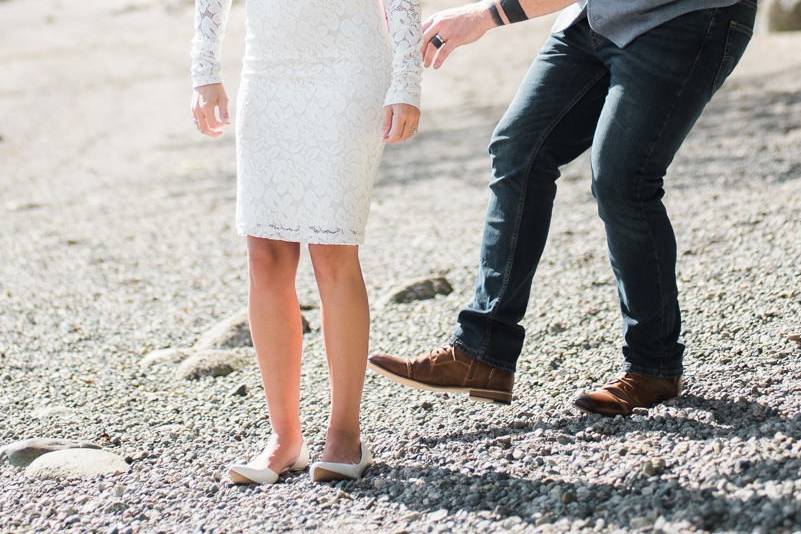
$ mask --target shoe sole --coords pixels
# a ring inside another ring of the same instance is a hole
[[[455,387],[435,386],[419,382],[413,380],[393,373],[368,361],[368,367],[379,374],[399,384],[415,389],[441,393],[464,393],[468,394],[470,400],[478,402],[483,402],[506,405],[510,405],[513,398],[512,393],[502,391],[478,388]]]
[[[312,477],[313,482],[327,482],[331,481],[352,480],[356,480],[356,479],[338,472],[329,470],[324,468],[319,467],[314,470]]]
[[[585,407],[573,400],[572,405],[583,413],[591,415],[600,415],[604,417],[608,417],[612,418],[619,415],[625,417],[630,417],[634,412],[626,413],[605,413],[601,411],[595,411]],[[648,406],[641,407],[643,408],[649,409],[654,407],[662,403],[680,397],[680,392],[675,396],[657,401]]]

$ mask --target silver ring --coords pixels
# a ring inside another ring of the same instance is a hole
[[[445,42],[439,34],[435,34],[430,41],[433,46],[438,49],[442,47],[443,46]]]

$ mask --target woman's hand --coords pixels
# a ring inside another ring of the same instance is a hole
[[[407,104],[392,104],[385,107],[384,139],[387,144],[394,144],[404,142],[416,134],[419,123],[420,115],[420,111],[417,107]]]
[[[225,126],[230,124],[228,109],[228,98],[222,83],[215,83],[194,88],[192,102],[192,112],[194,117],[194,121],[201,133],[213,137],[219,137],[223,132]]]
[[[431,16],[423,23],[422,28],[424,33],[422,43],[423,62],[426,68],[433,66],[436,69],[440,68],[452,51],[458,47],[476,41],[495,25],[489,12],[487,3],[484,1],[444,10]],[[435,47],[431,40],[438,35],[444,43],[439,49]]]

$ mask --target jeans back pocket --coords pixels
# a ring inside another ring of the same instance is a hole
[[[714,80],[713,87],[713,93],[718,90],[733,71],[744,53],[753,35],[753,28],[745,24],[733,20],[730,21],[725,44],[723,57]]]

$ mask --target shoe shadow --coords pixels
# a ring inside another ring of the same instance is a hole
[[[764,437],[771,437],[775,434],[774,423],[781,424],[790,438],[801,439],[801,413],[787,418],[774,408],[763,403],[746,399],[706,398],[691,394],[685,394],[664,404],[674,409],[667,415],[640,415],[612,418],[580,412],[556,414],[552,417],[516,420],[511,426],[491,426],[471,431],[459,431],[438,435],[421,437],[420,442],[430,447],[453,441],[468,442],[497,439],[502,436],[512,436],[540,431],[556,431],[560,434],[575,436],[581,432],[591,430],[606,435],[622,435],[652,431],[666,432],[679,435],[689,440],[704,440],[712,438],[740,437],[744,439]]]

